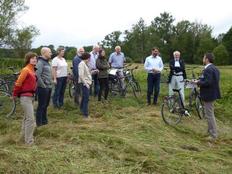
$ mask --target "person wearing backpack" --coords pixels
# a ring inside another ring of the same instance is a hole
[[[25,66],[21,71],[19,76],[15,83],[13,91],[13,99],[16,99],[16,97],[20,97],[20,103],[23,109],[24,115],[22,123],[21,135],[21,139],[23,138],[25,142],[25,144],[30,145],[34,144],[34,140],[33,136],[35,125],[36,127],[34,116],[33,99],[37,86],[35,70],[35,68],[37,61],[37,57],[36,53],[30,52],[28,52],[25,56]]]

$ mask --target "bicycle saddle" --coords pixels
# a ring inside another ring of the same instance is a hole
[[[178,92],[182,89],[173,89],[174,92]]]

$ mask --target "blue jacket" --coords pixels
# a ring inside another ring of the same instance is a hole
[[[203,74],[198,83],[198,84],[200,87],[200,95],[203,101],[210,102],[215,100],[221,98],[220,90],[219,86],[220,74],[219,70],[212,64],[205,69],[204,68]]]
[[[76,55],[73,59],[72,64],[73,68],[72,72],[73,70],[73,74],[74,80],[77,80],[78,81],[79,74],[78,71],[78,66],[79,64],[82,60],[80,56]]]

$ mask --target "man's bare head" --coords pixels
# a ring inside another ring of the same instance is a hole
[[[45,59],[50,59],[52,54],[51,49],[47,47],[43,47],[41,50],[41,53],[42,57],[47,58]]]

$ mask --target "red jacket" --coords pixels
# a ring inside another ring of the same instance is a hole
[[[33,96],[34,92],[35,93],[37,86],[36,77],[35,72],[34,65],[28,64],[22,69],[18,78],[15,84],[13,91],[13,96]]]

